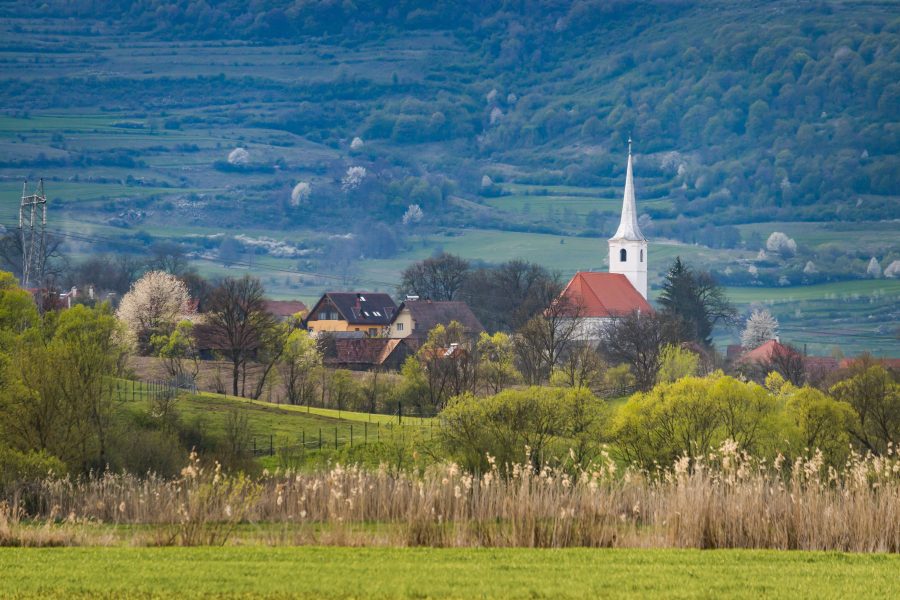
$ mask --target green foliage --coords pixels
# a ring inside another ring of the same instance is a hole
[[[563,456],[569,447],[576,452],[579,459],[592,458],[602,440],[607,417],[605,403],[583,388],[566,390],[557,388],[531,387],[525,389],[507,390],[493,396],[481,397],[467,394],[454,398],[445,410],[440,413],[441,433],[445,451],[467,469],[479,472],[488,471],[493,460],[504,471],[514,464],[530,462],[536,467],[555,457],[551,453],[555,447]]]
[[[657,374],[657,383],[670,383],[675,381],[684,377],[696,376],[698,371],[699,357],[696,353],[690,351],[677,345],[669,344],[662,349],[659,358],[659,370]]]
[[[0,445],[0,492],[17,483],[42,479],[52,473],[56,475],[64,475],[67,470],[65,464],[57,458],[43,451],[32,451],[22,452]]]
[[[788,394],[787,410],[797,430],[796,446],[795,453],[812,452],[817,449],[821,450],[828,464],[838,465],[843,463],[850,451],[850,439],[849,430],[853,427],[856,416],[850,404],[832,399],[822,392],[812,388],[805,387]]]
[[[636,394],[619,410],[614,419],[613,437],[620,452],[628,460],[647,467],[657,464],[669,464],[682,455],[701,455],[720,446],[724,440],[731,439],[737,442],[743,450],[762,456],[774,455],[778,448],[773,445],[777,438],[778,403],[764,388],[752,383],[743,383],[731,378],[717,374],[706,378],[687,377],[672,383],[662,383],[648,392]]]
[[[883,367],[866,358],[852,376],[834,385],[829,391],[832,396],[849,404],[856,414],[851,431],[853,436],[864,448],[883,455],[891,444],[896,449],[900,440],[900,384],[897,380],[897,376],[890,373]]]

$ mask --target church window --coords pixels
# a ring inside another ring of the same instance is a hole
[[[644,252],[642,248],[640,251],[640,262],[643,263],[644,259]]]
[[[620,262],[626,262],[627,260],[627,253],[626,249],[622,248],[624,249],[620,249]]]

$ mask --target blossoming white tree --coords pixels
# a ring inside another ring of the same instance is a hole
[[[306,202],[309,198],[311,194],[311,186],[308,182],[300,181],[292,188],[290,204],[294,207],[297,207]]]
[[[249,162],[249,152],[245,149],[239,146],[230,152],[227,159],[230,164],[237,165],[241,165],[245,164]]]
[[[747,321],[746,326],[741,335],[741,342],[743,347],[750,349],[756,348],[767,341],[776,338],[779,324],[776,318],[766,309],[761,310],[754,310]]]
[[[882,270],[880,265],[878,261],[875,257],[872,257],[868,264],[866,272],[867,276],[874,278],[880,278],[882,274]]]
[[[367,175],[366,167],[356,166],[348,167],[346,174],[342,179],[342,189],[344,192],[348,192],[358,189]]]
[[[772,252],[780,254],[783,256],[793,256],[797,251],[797,245],[795,241],[784,233],[775,231],[771,234],[767,240],[766,245],[766,249]]]
[[[364,141],[359,137],[354,137],[350,145],[350,149],[354,151],[360,151],[364,146]]]
[[[424,216],[424,212],[418,204],[410,204],[403,217],[401,222],[405,225],[411,225],[420,222]]]
[[[885,277],[890,278],[896,278],[900,277],[900,260],[893,260],[886,269],[885,268],[883,273]]]
[[[153,334],[170,334],[183,315],[190,312],[190,297],[184,282],[173,275],[160,271],[150,271],[133,284],[129,292],[123,297],[117,312],[118,319],[122,321],[135,338],[142,350],[146,350]]]

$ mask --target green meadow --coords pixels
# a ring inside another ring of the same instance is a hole
[[[649,596],[673,598],[896,598],[900,593],[900,556],[892,555],[730,550],[480,549],[301,547],[94,548],[0,549],[0,596],[13,599],[136,598],[391,598],[643,598]]]

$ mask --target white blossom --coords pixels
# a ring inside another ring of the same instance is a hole
[[[754,310],[748,319],[744,330],[741,335],[741,343],[744,348],[751,349],[756,348],[769,340],[776,338],[779,324],[776,318],[766,309]]]
[[[309,198],[311,194],[311,185],[307,182],[299,182],[292,188],[290,204],[294,207],[297,207],[306,202]]]
[[[484,188],[488,188],[494,185],[494,183],[490,176],[484,174],[481,180],[481,187]]]
[[[241,147],[237,147],[229,153],[228,158],[228,163],[235,165],[243,165],[248,163],[250,157],[249,152],[245,149]]]
[[[123,297],[116,314],[117,318],[123,322],[131,333],[139,338],[148,333],[177,324],[185,315],[191,312],[190,299],[185,283],[175,276],[162,271],[150,271],[133,284],[129,292]]]
[[[402,224],[407,225],[414,224],[420,222],[424,217],[424,213],[418,204],[410,204],[402,219]]]
[[[874,257],[872,257],[869,262],[866,271],[867,276],[874,278],[880,278],[882,274],[882,270],[878,260]]]
[[[354,137],[350,145],[350,149],[356,151],[361,150],[364,146],[363,140],[359,137]]]
[[[797,245],[795,241],[784,233],[775,231],[770,235],[766,243],[766,248],[771,252],[777,253],[783,256],[791,256],[795,254],[797,250]]]
[[[804,267],[803,273],[808,274],[814,274],[819,272],[816,266],[812,261],[808,261]]]
[[[490,113],[489,121],[491,125],[496,124],[503,116],[503,111],[498,107],[494,107]]]
[[[486,95],[486,101],[489,103],[494,103],[498,95],[498,91],[494,88]]]
[[[342,180],[342,191],[347,192],[352,191],[360,187],[367,174],[365,167],[359,166],[352,166],[348,168],[346,173]]]
[[[894,260],[883,271],[883,275],[888,278],[896,278],[900,277],[900,260]]]

